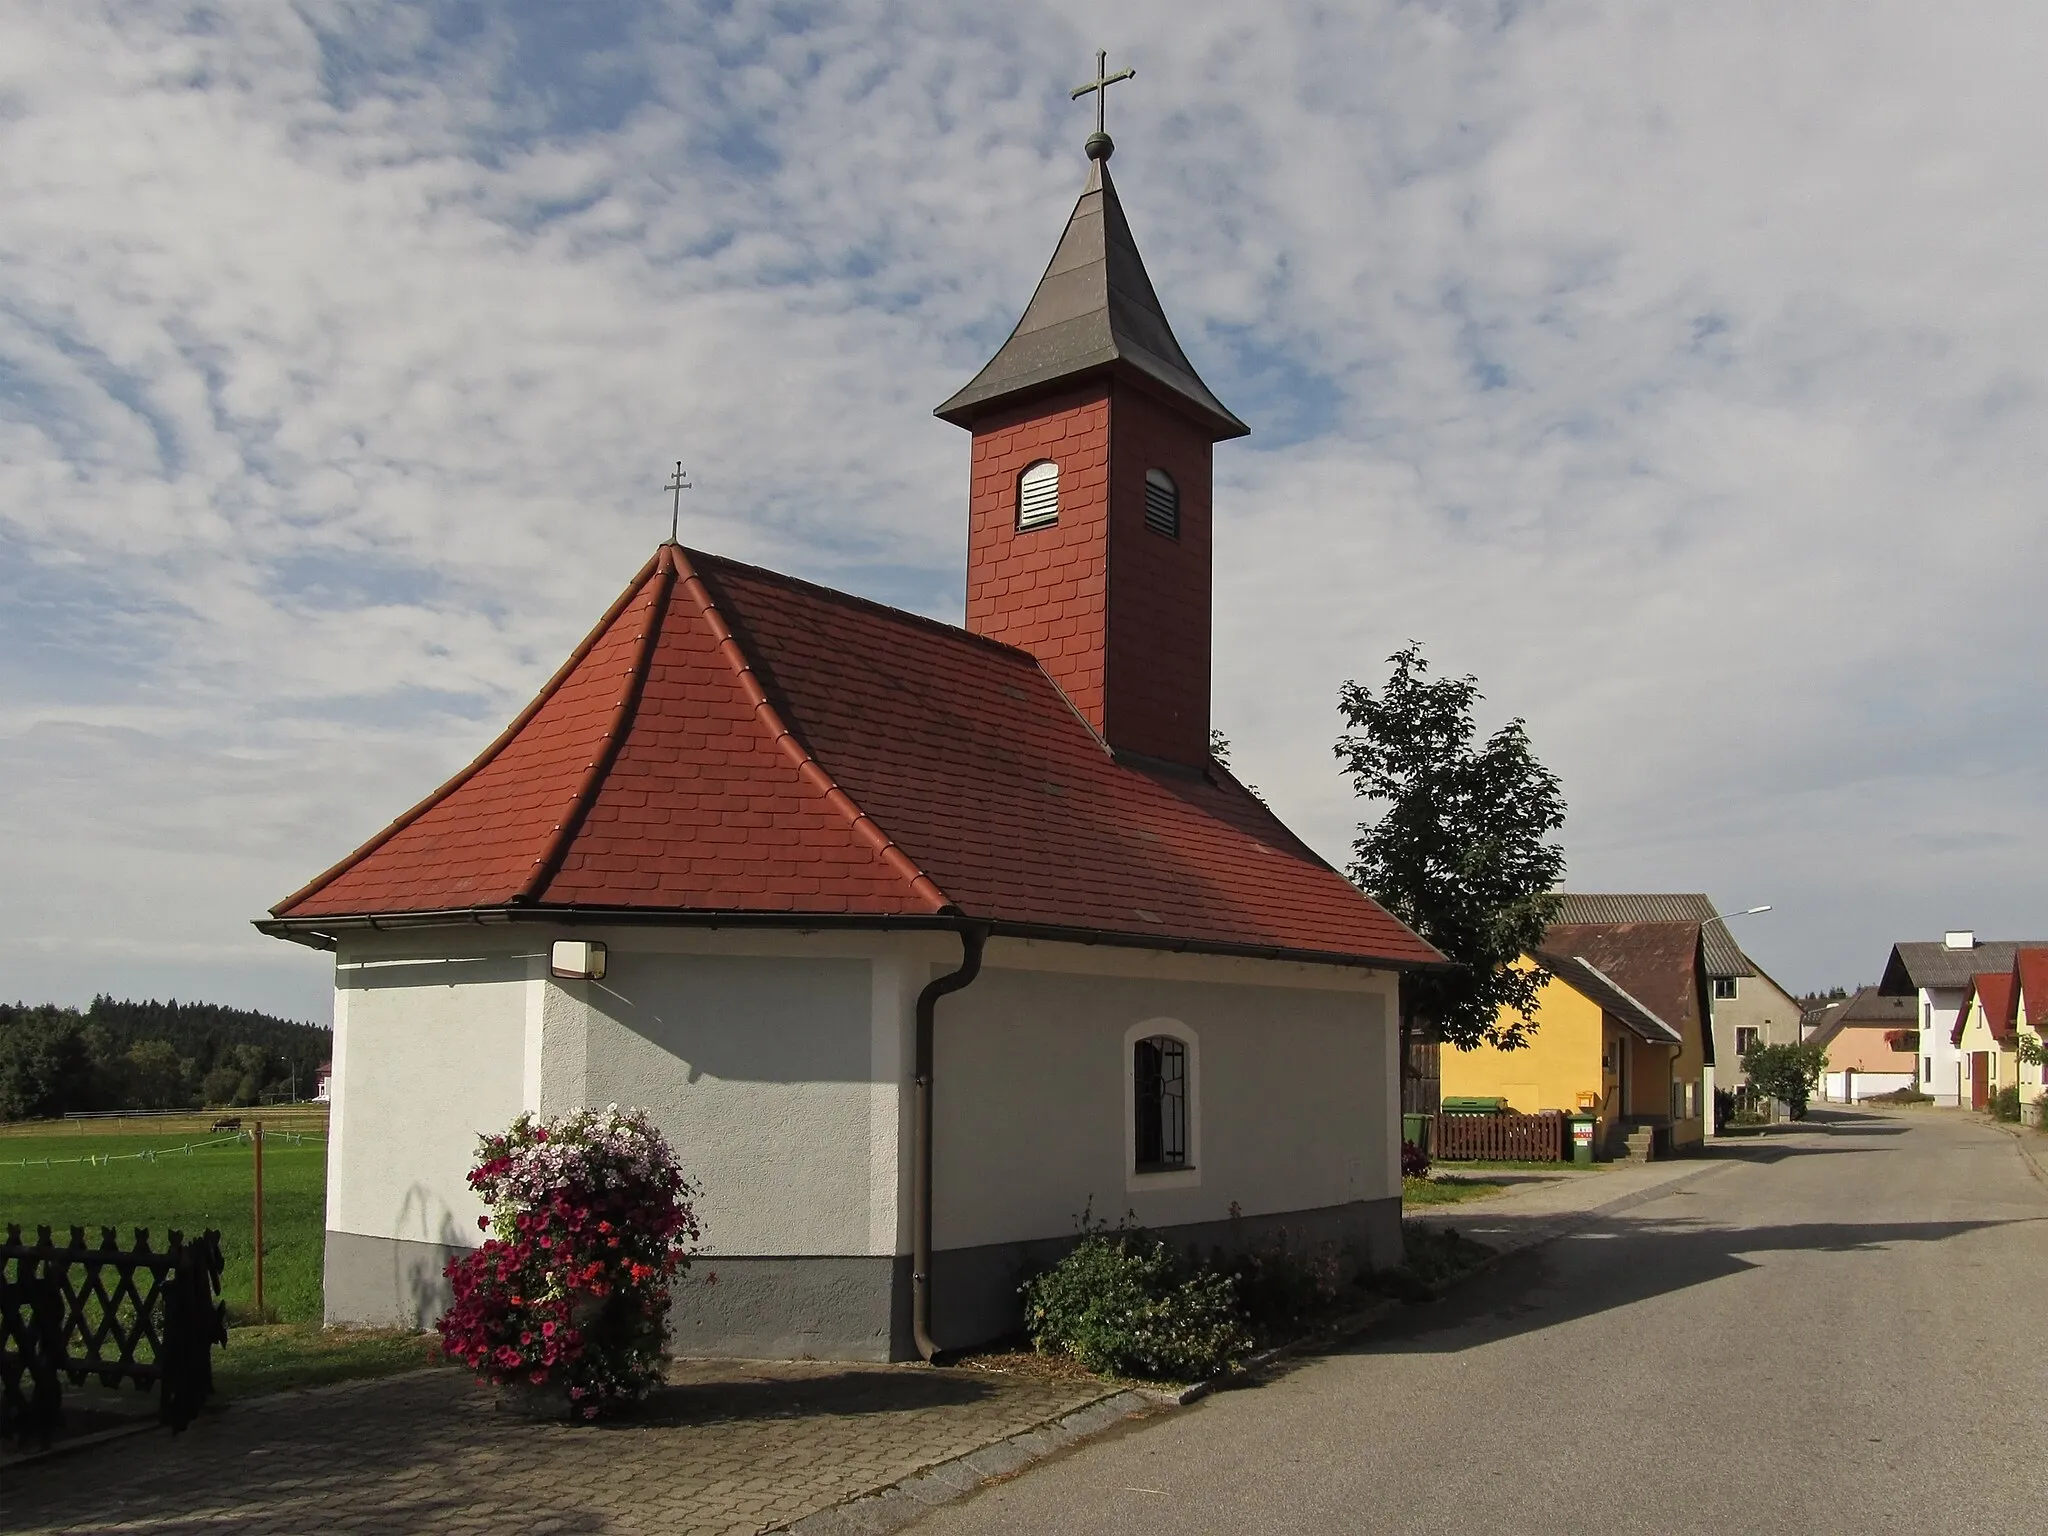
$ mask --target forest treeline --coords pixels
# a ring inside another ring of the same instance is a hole
[[[255,1104],[292,1093],[311,1098],[317,1068],[331,1058],[331,1031],[322,1027],[216,1004],[117,1000],[100,995],[84,1010],[52,1005],[0,1004],[0,1120],[46,1118],[86,1110],[169,1109]]]

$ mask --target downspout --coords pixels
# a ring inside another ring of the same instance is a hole
[[[931,1335],[931,1298],[933,1150],[933,1084],[936,1004],[941,997],[968,987],[979,974],[988,930],[985,924],[963,924],[959,930],[964,955],[959,969],[936,978],[920,991],[915,1008],[915,1049],[912,1208],[913,1244],[913,1339],[920,1356],[929,1363],[939,1350]]]

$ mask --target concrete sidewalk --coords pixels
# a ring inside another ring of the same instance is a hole
[[[1568,1173],[1491,1197],[1405,1213],[1406,1223],[1436,1229],[1455,1228],[1460,1234],[1494,1248],[1501,1256],[1529,1248],[1755,1159],[1753,1144],[1718,1140],[1699,1155],[1637,1165],[1609,1165],[1602,1171]],[[1485,1170],[1473,1169],[1474,1176],[1485,1177]]]

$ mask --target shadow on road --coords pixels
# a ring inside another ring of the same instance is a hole
[[[1682,1220],[1620,1219],[1596,1223],[1506,1259],[1499,1269],[1442,1302],[1409,1308],[1372,1335],[1329,1353],[1456,1353],[1491,1341],[1550,1327],[1739,1274],[1758,1267],[1745,1254],[1791,1251],[1863,1253],[1902,1243],[1942,1242],[1976,1231],[2048,1220],[2031,1217],[2012,1220],[1867,1223],[1816,1223],[1740,1228],[1708,1227]],[[1584,1249],[1599,1249],[1602,1262],[1590,1263]]]

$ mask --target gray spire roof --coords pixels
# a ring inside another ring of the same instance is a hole
[[[965,427],[999,403],[1074,379],[1107,372],[1120,374],[1181,404],[1205,421],[1218,440],[1245,436],[1250,429],[1221,404],[1196,373],[1174,337],[1143,264],[1104,160],[1097,158],[1053,258],[1021,320],[1005,344],[975,378],[934,412],[943,419]]]

